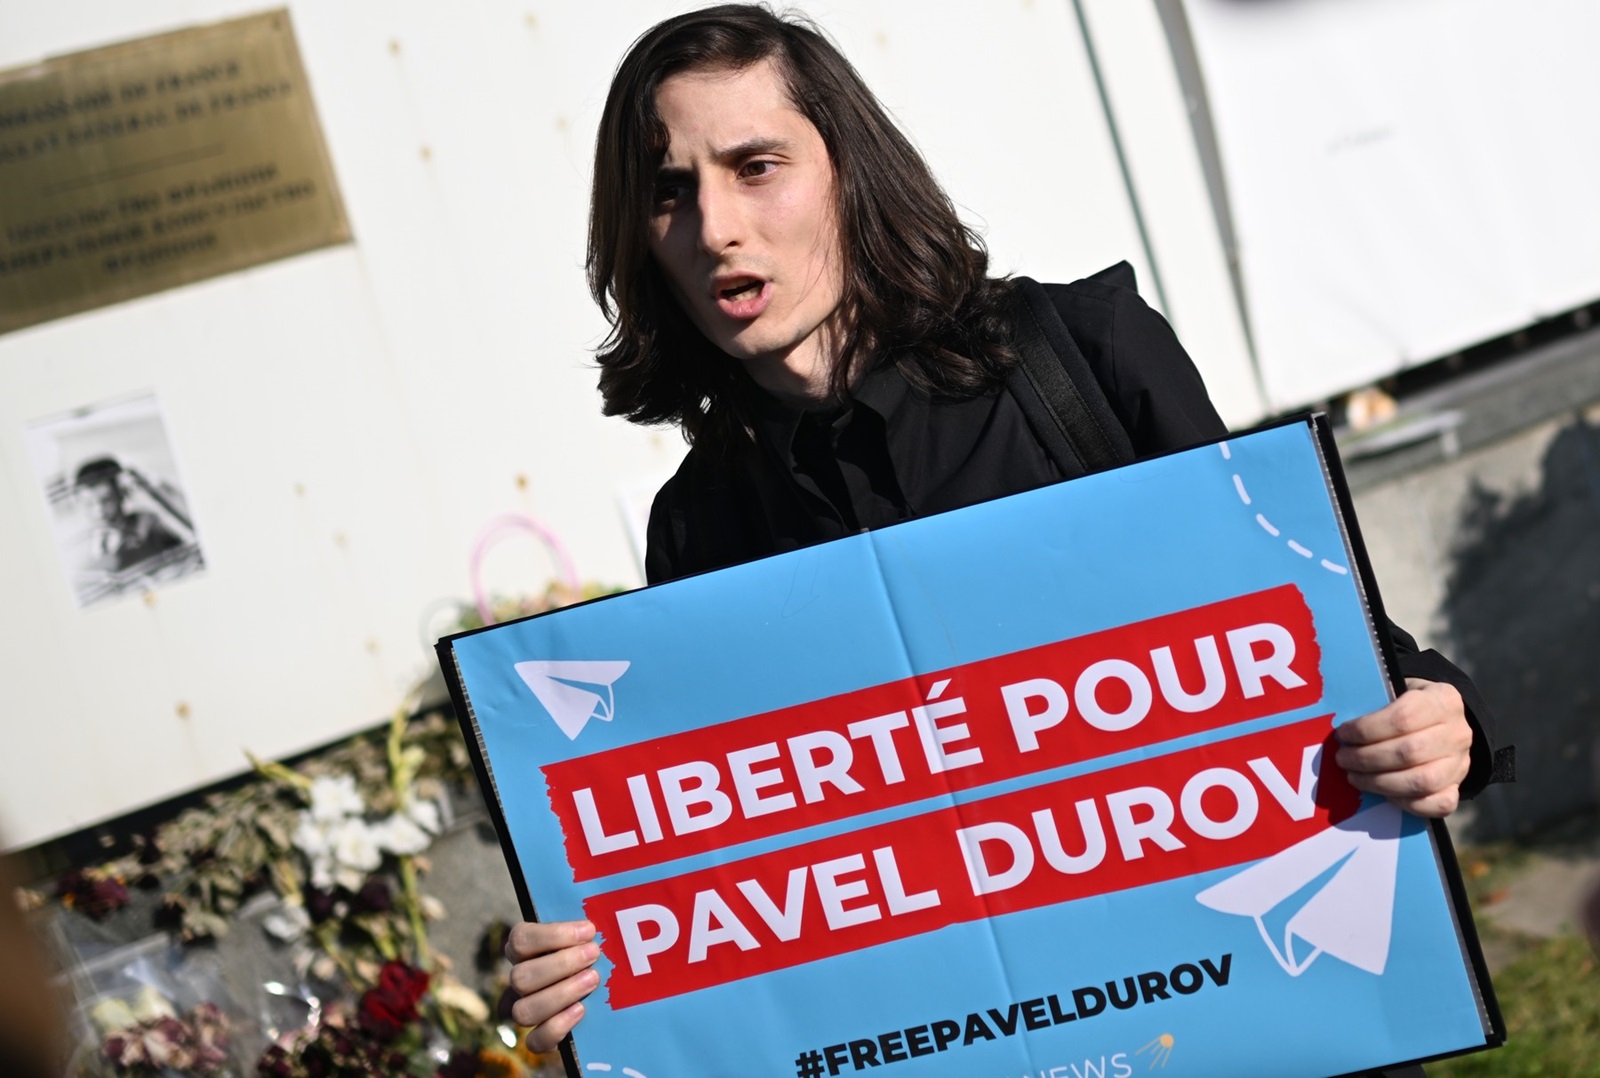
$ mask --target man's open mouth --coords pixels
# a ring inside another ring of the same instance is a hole
[[[749,280],[720,289],[718,294],[722,299],[731,300],[751,299],[756,297],[763,286],[763,282],[759,280]]]

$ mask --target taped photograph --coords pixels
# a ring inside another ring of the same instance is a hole
[[[180,478],[176,457],[155,394],[86,407],[32,424],[26,432],[27,450],[50,513],[56,546],[77,606],[88,608],[126,594],[139,594],[191,576],[205,567],[205,559]]]

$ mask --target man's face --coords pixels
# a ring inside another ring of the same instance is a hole
[[[718,349],[743,362],[758,384],[784,397],[822,397],[837,345],[837,320],[843,292],[832,163],[818,130],[792,106],[782,78],[769,62],[738,70],[687,71],[665,80],[656,93],[656,107],[670,141],[658,173],[650,231],[650,250],[688,318]]]
[[[124,510],[122,494],[115,481],[93,483],[85,489],[91,513],[98,522],[108,525],[113,525],[120,521],[124,515]]]

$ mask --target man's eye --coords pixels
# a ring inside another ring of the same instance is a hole
[[[684,185],[677,183],[665,183],[656,185],[653,194],[653,204],[659,208],[666,208],[672,206],[682,196]]]
[[[778,163],[770,160],[756,160],[745,163],[740,169],[741,178],[759,179],[769,176],[778,169]]]

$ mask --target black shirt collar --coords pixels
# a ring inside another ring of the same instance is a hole
[[[757,439],[788,468],[794,468],[793,441],[802,422],[808,417],[842,426],[855,406],[869,407],[883,419],[888,429],[893,429],[892,417],[903,406],[912,389],[893,363],[868,372],[852,391],[849,398],[841,404],[820,404],[807,408],[800,408],[783,401],[750,382],[751,420]],[[890,445],[891,458],[897,457]]]

